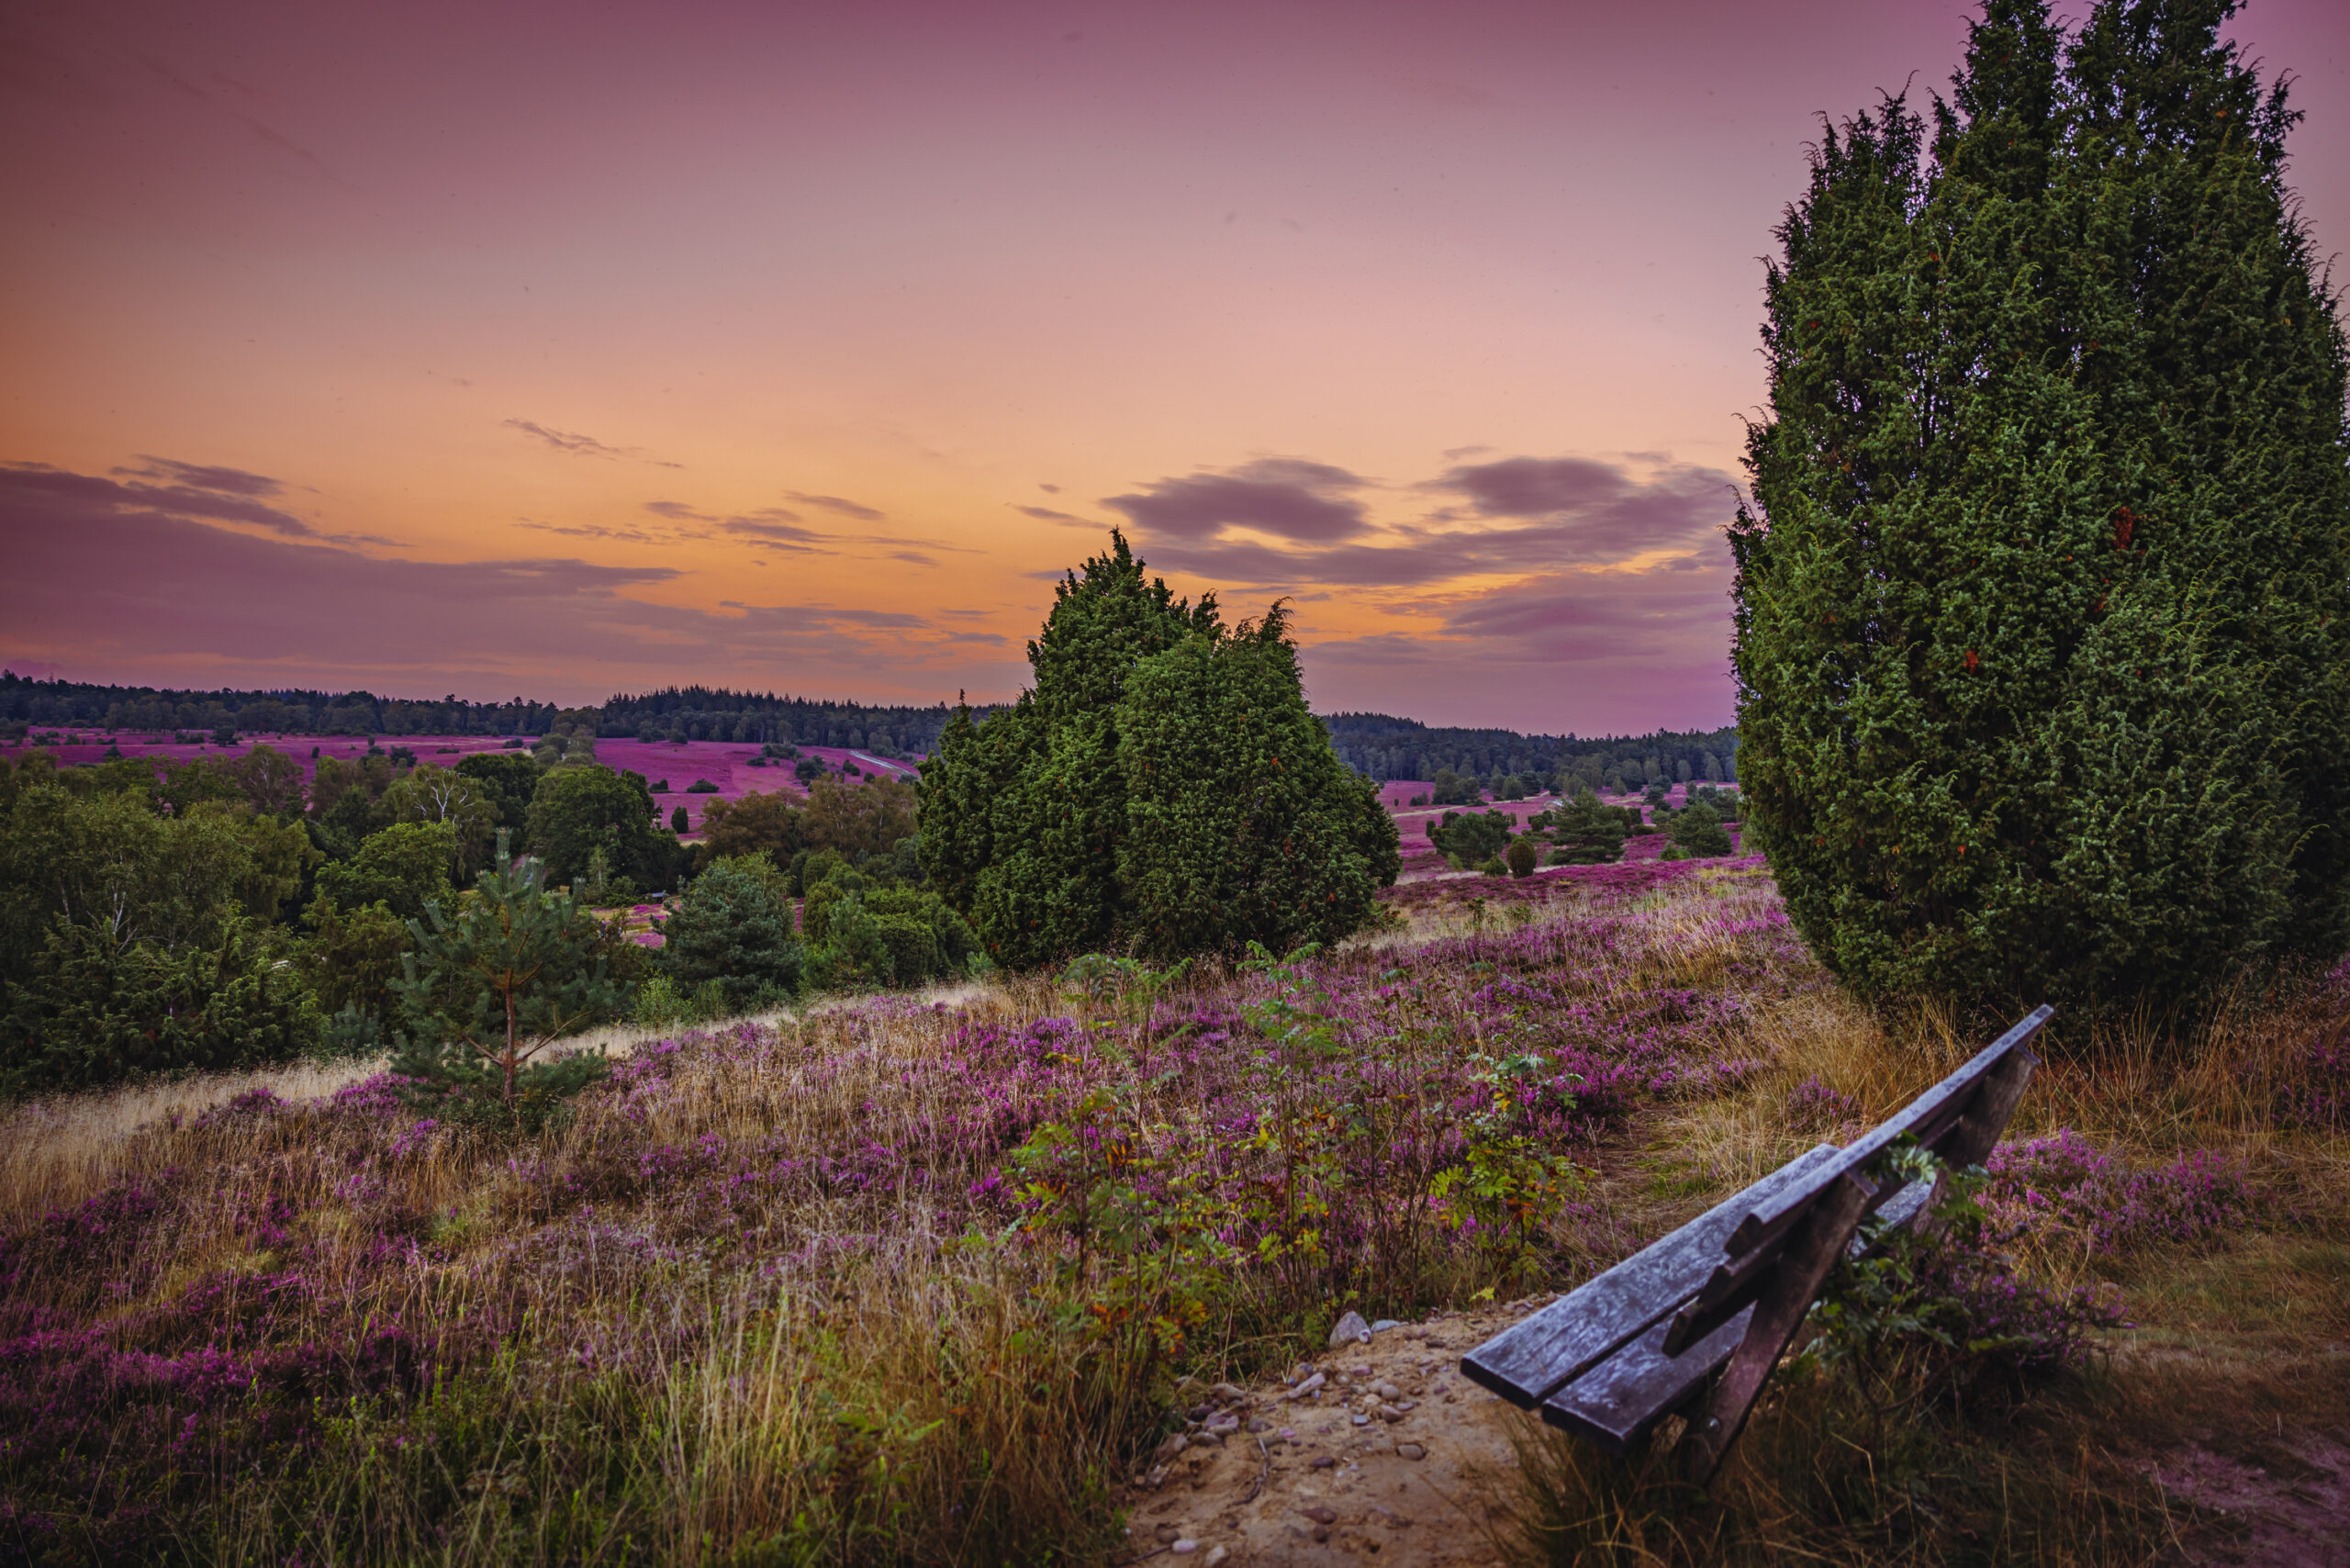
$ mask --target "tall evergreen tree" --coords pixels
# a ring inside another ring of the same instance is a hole
[[[1239,952],[1252,940],[1281,952],[1306,942],[1333,942],[1361,927],[1373,914],[1377,890],[1394,881],[1402,864],[1395,829],[1371,779],[1346,769],[1307,705],[1283,608],[1276,604],[1262,622],[1225,637],[1197,636],[1137,665],[1120,702],[1120,765],[1128,801],[1117,871],[1128,909],[1129,939],[1148,955],[1168,958],[1205,951]]]
[[[1235,638],[1223,628],[1212,594],[1194,606],[1145,574],[1123,536],[1113,532],[1111,550],[1064,578],[1044,631],[1027,647],[1035,684],[1011,707],[979,723],[958,709],[923,773],[920,856],[923,871],[946,903],[967,916],[996,962],[1021,969],[1084,952],[1139,948],[1164,953],[1227,946],[1253,935],[1276,946],[1354,929],[1369,908],[1353,885],[1393,880],[1394,868],[1363,846],[1377,834],[1353,795],[1310,781],[1339,767],[1326,734],[1306,711],[1281,614]],[[1252,913],[1203,913],[1208,888],[1223,887]],[[1211,839],[1234,864],[1210,867],[1192,853]],[[1295,910],[1313,879],[1318,916]],[[1301,856],[1299,865],[1277,871],[1265,855]],[[1267,776],[1285,768],[1299,778],[1276,783]]]
[[[1825,134],[1767,278],[1771,415],[1749,434],[1755,506],[1734,524],[1740,780],[1796,924],[1826,962],[1862,992],[1923,991],[2001,1006],[2049,998],[2106,1006],[2184,1000],[2252,961],[2298,953],[2339,954],[2350,931],[2342,817],[2350,771],[2350,497],[2343,333],[2281,179],[2288,111],[2217,36],[2232,0],[2103,0],[2068,39],[2036,0],[1989,0],[1948,104],[1935,103],[1932,131],[1897,97]]]

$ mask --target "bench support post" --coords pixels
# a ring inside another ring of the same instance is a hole
[[[1725,1454],[1736,1439],[1766,1380],[1796,1331],[1826,1278],[1849,1246],[1875,1187],[1854,1172],[1844,1176],[1818,1198],[1775,1264],[1756,1305],[1745,1337],[1692,1419],[1682,1445],[1682,1464],[1686,1479],[1700,1486],[1708,1484]]]
[[[1984,1162],[2001,1138],[2040,1060],[2028,1050],[2019,1048],[2001,1061],[1986,1078],[1971,1106],[1946,1139],[1938,1156],[1944,1169],[1937,1175],[1927,1201],[1911,1224],[1921,1234],[1939,1234],[1942,1223],[1937,1217],[1953,1170],[1962,1171]]]

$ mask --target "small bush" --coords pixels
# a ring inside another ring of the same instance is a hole
[[[1505,852],[1505,857],[1509,873],[1515,878],[1527,878],[1533,875],[1539,863],[1539,852],[1535,842],[1529,837],[1521,836],[1512,840]]]

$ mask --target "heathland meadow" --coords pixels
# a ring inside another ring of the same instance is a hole
[[[1450,1312],[1482,1324],[1583,1278],[1820,1138],[1841,1139],[1930,1081],[1977,1038],[1930,1011],[1863,1011],[1794,939],[1766,867],[1755,858],[1647,862],[1406,883],[1383,894],[1383,920],[1332,950],[1169,968],[1102,959],[926,992],[846,997],[679,1032],[616,1032],[611,1072],[540,1132],[425,1117],[366,1061],[21,1103],[7,1114],[0,1207],[0,1551],[15,1561],[1004,1562],[1384,1551],[1386,1560],[2137,1562],[2231,1540],[2312,1562],[2341,1495],[2311,1425],[2350,1400],[2350,1062],[2343,970],[2234,999],[2182,1039],[2118,1023],[2062,1030],[1951,1251],[1830,1296],[1847,1325],[1789,1362],[1710,1501],[1519,1425],[1516,1463],[1453,1469],[1411,1502],[1369,1490],[1374,1453],[1440,1449],[1449,1425],[1501,1419],[1487,1395],[1425,1396],[1380,1439],[1338,1423],[1251,1431],[1238,1476],[1169,1462],[1170,1439],[1321,1351],[1339,1313],[1413,1326]],[[1184,1548],[1149,1527],[1172,1498],[1206,1512]]]

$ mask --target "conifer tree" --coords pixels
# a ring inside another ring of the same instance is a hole
[[[1280,610],[1237,636],[1224,629],[1212,594],[1194,606],[1145,574],[1122,534],[1113,532],[1111,550],[1064,578],[1043,632],[1027,647],[1035,684],[1011,707],[977,724],[959,708],[923,771],[920,857],[924,874],[950,907],[967,917],[995,962],[1022,969],[1091,951],[1188,952],[1257,938],[1282,946],[1351,931],[1368,914],[1368,888],[1396,873],[1369,843],[1382,827],[1395,864],[1393,829],[1369,785],[1356,791],[1305,705]],[[1218,913],[1203,905],[1219,887],[1238,902]]]
[[[1169,958],[1213,950],[1238,954],[1253,940],[1278,953],[1307,942],[1333,942],[1361,927],[1373,915],[1377,888],[1393,883],[1402,865],[1395,830],[1371,779],[1345,768],[1306,704],[1284,609],[1278,604],[1259,622],[1223,637],[1199,635],[1137,665],[1120,702],[1120,762],[1128,801],[1118,869],[1131,942],[1149,957]]]
[[[2184,1002],[2256,960],[2340,953],[2348,936],[2343,814],[2350,754],[2350,500],[2343,333],[2281,178],[2290,112],[2218,36],[2232,0],[2102,0],[2069,39],[2037,0],[1989,0],[1931,130],[1897,96],[1826,133],[1767,281],[1770,416],[1749,433],[1754,506],[1733,525],[1740,750],[1749,824],[1771,857],[1794,921],[1827,964],[1864,994],[1924,991],[1999,1008],[2046,1000],[2105,1006]]]

